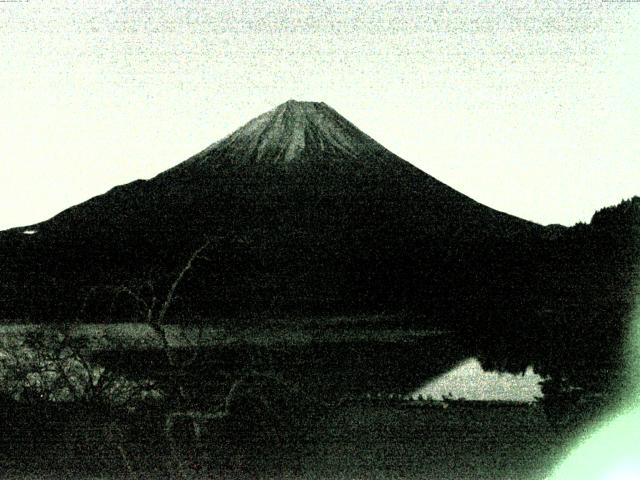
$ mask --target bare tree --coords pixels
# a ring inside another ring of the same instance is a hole
[[[74,338],[71,329],[58,325],[42,326],[24,333],[24,338],[11,347],[0,350],[0,387],[4,396],[20,402],[78,402],[90,405],[128,405],[141,399],[149,392],[156,388],[153,381],[137,381],[131,380],[90,359],[85,349],[81,347],[82,340]]]
[[[178,297],[177,292],[179,287],[198,261],[210,261],[205,254],[206,249],[210,246],[211,240],[207,238],[202,244],[191,253],[187,260],[177,272],[165,292],[160,292],[154,279],[148,279],[134,287],[122,285],[113,288],[113,296],[112,307],[120,296],[126,296],[132,300],[138,314],[144,323],[149,325],[160,341],[171,371],[170,372],[174,393],[178,396],[175,400],[184,401],[186,396],[184,388],[177,379],[191,366],[198,356],[204,330],[203,325],[197,325],[195,336],[190,334],[184,329],[176,329],[184,342],[181,346],[172,345],[167,322],[167,314]],[[187,356],[179,354],[178,347],[187,352]]]
[[[181,355],[168,330],[168,313],[176,301],[180,287],[198,262],[209,260],[205,253],[212,242],[207,238],[198,248],[193,251],[182,266],[178,269],[165,289],[160,289],[152,278],[132,287],[123,285],[114,288],[114,302],[122,296],[130,298],[140,319],[150,327],[159,339],[170,368],[171,393],[178,402],[165,416],[164,433],[171,453],[172,469],[179,477],[185,477],[184,464],[181,458],[181,447],[176,440],[176,430],[183,430],[193,444],[189,450],[193,455],[203,450],[202,435],[211,430],[218,432],[226,426],[246,421],[248,428],[260,429],[277,439],[280,435],[281,428],[294,417],[298,417],[303,411],[290,412],[286,410],[293,406],[325,413],[343,403],[345,398],[332,405],[317,398],[311,398],[309,394],[273,375],[259,372],[253,368],[253,364],[260,364],[253,357],[234,381],[220,404],[209,411],[203,411],[187,401],[188,396],[181,378],[197,359],[202,347],[203,325],[199,325],[194,335],[189,336],[185,329],[178,330],[188,346],[186,355]]]

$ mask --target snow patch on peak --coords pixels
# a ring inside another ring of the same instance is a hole
[[[323,102],[301,101],[290,99],[275,108],[278,109],[294,109],[312,111],[322,107],[326,107],[326,104]]]
[[[298,101],[292,99],[253,119],[223,139],[213,144],[196,156],[184,163],[183,168],[194,163],[206,165],[210,168],[223,164],[240,165],[259,164],[273,166],[287,166],[302,161],[320,161],[324,158],[328,161],[353,161],[362,166],[365,162],[377,162],[391,159],[389,152],[383,147],[361,131],[324,102]]]

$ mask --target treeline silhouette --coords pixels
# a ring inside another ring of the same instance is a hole
[[[623,346],[633,299],[633,282],[640,255],[640,197],[597,211],[591,222],[570,227],[525,225],[497,216],[491,226],[486,218],[489,210],[470,202],[463,210],[430,209],[421,217],[422,198],[391,187],[387,193],[375,192],[376,203],[358,201],[355,192],[351,197],[321,198],[322,208],[317,207],[318,197],[299,191],[295,206],[271,201],[246,207],[240,198],[224,218],[209,218],[200,211],[184,212],[184,218],[163,218],[134,211],[112,213],[119,196],[137,199],[145,194],[135,183],[113,193],[108,202],[95,202],[94,218],[72,212],[82,235],[70,231],[73,222],[28,236],[4,232],[1,238],[0,316],[10,322],[56,323],[77,319],[84,322],[139,321],[134,300],[124,297],[114,300],[114,289],[125,286],[148,298],[167,289],[183,261],[207,238],[210,243],[205,261],[197,263],[181,287],[168,315],[170,322],[189,323],[198,318],[210,324],[227,317],[254,324],[266,318],[404,312],[410,326],[445,328],[457,332],[459,352],[480,357],[485,368],[518,372],[530,365],[540,374],[600,388],[616,380],[623,362]],[[300,215],[314,201],[313,214]],[[124,222],[130,229],[117,228],[114,222]],[[389,201],[397,193],[403,201]],[[244,217],[254,219],[243,228]],[[229,224],[239,226],[230,234]]]
[[[560,229],[550,238],[509,252],[519,252],[518,256],[510,255],[513,269],[500,271],[505,288],[502,292],[488,292],[486,297],[502,307],[495,311],[496,317],[466,327],[478,336],[475,345],[486,368],[522,373],[529,363],[541,374],[573,385],[614,392],[621,386],[621,376],[626,365],[625,350],[633,319],[633,310],[638,294],[637,276],[640,265],[640,197],[634,197],[615,206],[602,209],[594,214],[589,224],[580,223],[570,228]]]

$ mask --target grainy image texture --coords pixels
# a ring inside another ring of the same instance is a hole
[[[639,95],[640,5],[635,2],[290,2],[48,2],[0,0],[0,81],[3,103],[0,113],[0,334],[0,478],[15,479],[506,479],[640,478],[639,430],[640,320],[639,311],[640,223]]]

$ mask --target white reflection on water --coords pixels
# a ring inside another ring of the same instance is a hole
[[[445,397],[451,397],[455,399],[478,400],[493,400],[530,402],[542,396],[539,382],[543,379],[530,368],[522,375],[516,374],[489,372],[483,370],[479,361],[472,357],[459,364],[456,368],[429,382],[413,393],[412,397],[417,398],[420,394],[424,398],[431,398],[439,400]]]

